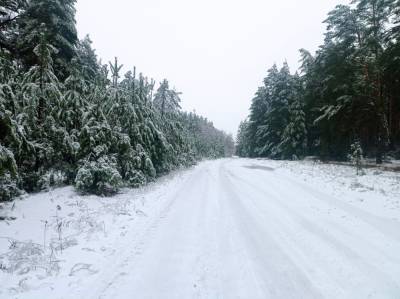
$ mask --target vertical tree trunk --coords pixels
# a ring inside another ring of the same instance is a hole
[[[43,92],[44,86],[43,69],[43,65],[41,61],[39,68],[40,66],[40,81],[39,83],[40,93],[38,105],[38,121],[40,125],[43,123],[44,117],[44,111],[45,101]]]

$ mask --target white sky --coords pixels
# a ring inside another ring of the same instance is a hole
[[[252,97],[265,76],[267,70],[275,61],[279,66],[286,58],[293,72],[297,69],[299,57],[298,50],[302,47],[314,52],[322,42],[325,26],[322,22],[328,13],[337,4],[350,2],[345,0],[170,0],[77,0],[77,15],[78,29],[80,37],[89,34],[94,43],[98,55],[105,63],[117,56],[125,66],[124,71],[137,67],[139,72],[160,82],[165,77],[177,90],[183,92],[182,103],[184,110],[197,112],[213,121],[216,127],[235,134],[240,121],[246,118]]]

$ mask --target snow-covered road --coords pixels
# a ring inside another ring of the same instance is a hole
[[[140,190],[127,190],[114,198],[82,197],[68,187],[30,196],[2,209],[17,217],[14,221],[0,222],[0,271],[0,298],[83,298],[130,298],[144,299],[235,298],[342,298],[400,298],[400,175],[370,170],[362,177],[355,177],[353,168],[301,162],[277,162],[265,160],[226,159],[203,162],[191,169],[179,172]],[[62,235],[57,228],[58,223],[63,223]],[[56,250],[61,241],[63,250]]]
[[[109,269],[83,297],[90,298],[295,298],[400,298],[400,226],[398,221],[381,217],[340,200],[298,181],[293,177],[279,174],[271,168],[248,160],[232,159],[203,163],[192,171],[175,194],[163,194],[167,199],[162,210],[150,223],[142,237],[132,241],[132,246],[111,263]]]

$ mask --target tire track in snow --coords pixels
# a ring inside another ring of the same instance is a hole
[[[304,204],[308,193],[312,198],[312,194],[297,189],[291,183],[277,178],[277,174],[269,173],[262,176],[255,176],[247,171],[252,180],[247,180],[247,176],[238,176],[228,168],[227,172],[231,181],[231,188],[238,190],[243,194],[245,189],[252,190],[247,192],[248,198],[246,209],[252,202],[254,206],[253,215],[259,215],[261,221],[267,222],[270,226],[275,228],[275,235],[280,237],[280,242],[286,243],[283,250],[288,247],[292,252],[288,252],[288,256],[294,256],[294,261],[303,259],[304,262],[313,262],[318,256],[321,264],[316,266],[325,273],[326,279],[335,280],[337,287],[343,288],[341,299],[345,293],[348,298],[353,298],[352,289],[358,289],[359,299],[371,295],[376,295],[390,298],[400,293],[400,289],[398,284],[391,275],[381,271],[380,267],[372,265],[367,257],[362,257],[354,250],[370,253],[375,253],[367,248],[358,247],[353,250],[328,231],[327,227],[321,227],[315,218],[310,220],[301,215],[290,206],[296,200],[294,193],[302,199]],[[307,251],[312,252],[313,248],[305,243],[301,252],[300,247],[304,242],[303,237],[314,246],[320,246],[322,254],[314,251],[314,255],[309,255]],[[398,264],[395,259],[381,259],[381,262]],[[303,212],[308,212],[308,217],[313,216],[310,210],[302,208]],[[313,281],[321,278],[321,271],[319,275],[314,275]],[[377,255],[373,254],[368,257],[381,258]],[[334,288],[336,287],[327,285],[325,287]],[[337,220],[335,225],[341,225]],[[350,225],[346,230],[352,230]],[[274,221],[267,221],[271,217]],[[366,294],[360,297],[360,293]]]
[[[289,256],[285,254],[281,245],[277,240],[273,230],[269,229],[265,224],[269,223],[261,219],[261,223],[254,211],[249,209],[249,204],[251,204],[251,193],[244,193],[239,180],[233,182],[230,178],[230,171],[226,169],[226,164],[221,167],[221,181],[223,189],[230,200],[230,207],[235,213],[235,218],[239,225],[242,229],[242,233],[245,237],[247,241],[247,249],[252,257],[253,266],[258,273],[260,282],[263,284],[264,298],[323,298],[318,290],[313,287],[312,283],[304,274],[302,270],[293,262]]]
[[[115,260],[111,260],[109,264],[104,267],[104,272],[96,281],[94,285],[81,296],[82,299],[93,298],[108,298],[103,296],[107,291],[122,279],[128,276],[127,274],[132,271],[135,271],[134,264],[144,252],[148,243],[152,238],[157,230],[163,223],[173,208],[177,201],[186,191],[194,185],[196,180],[198,180],[199,172],[202,173],[204,170],[204,164],[192,170],[188,178],[185,179],[178,191],[172,194],[164,194],[166,200],[162,203],[162,207],[156,215],[152,215],[150,219],[141,228],[141,230],[138,235],[129,234],[125,235],[123,242],[126,243],[124,247],[124,251],[118,253]],[[132,269],[126,269],[128,265]]]
[[[400,247],[395,238],[389,234],[384,235],[369,221],[365,221],[361,214],[336,203],[337,199],[324,200],[324,194],[299,186],[291,180],[272,172],[243,168],[244,160],[231,159],[203,163],[194,169],[188,178],[180,183],[179,190],[175,192],[166,191],[160,202],[161,206],[140,229],[140,234],[128,233],[124,242],[130,247],[117,255],[108,272],[101,277],[101,286],[83,298],[241,298],[368,298],[395,298],[399,293],[399,279],[392,275],[400,272],[396,267],[399,262],[394,250]],[[393,247],[387,248],[371,238],[388,241]],[[370,229],[364,237],[357,235]],[[323,214],[332,208],[335,212]],[[341,213],[346,215],[346,220],[340,217]]]

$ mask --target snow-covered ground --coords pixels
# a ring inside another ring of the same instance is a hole
[[[112,198],[79,195],[70,187],[33,195],[0,207],[0,215],[8,219],[0,222],[0,298],[268,298],[400,298],[400,174],[369,169],[364,176],[357,177],[353,168],[345,166],[325,165],[309,162],[281,162],[265,160],[227,159],[203,162],[191,169],[178,172],[142,189],[128,190]]]

